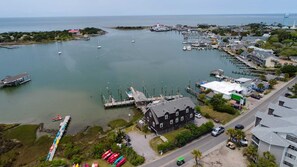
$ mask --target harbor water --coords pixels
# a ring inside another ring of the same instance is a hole
[[[217,50],[183,51],[182,35],[176,32],[169,32],[155,33],[147,30],[129,31],[122,31],[109,28],[107,26],[125,24],[111,19],[113,22],[105,26],[101,25],[108,33],[103,36],[94,37],[87,41],[78,40],[59,43],[38,44],[21,46],[16,49],[0,49],[0,79],[8,75],[14,75],[27,71],[31,76],[32,82],[16,88],[8,88],[0,90],[0,123],[20,122],[29,123],[37,123],[44,122],[46,128],[58,128],[58,122],[52,122],[51,118],[58,114],[64,115],[71,115],[72,119],[69,128],[69,132],[76,132],[88,125],[96,125],[105,126],[111,119],[122,118],[129,119],[128,115],[134,112],[132,107],[105,110],[101,98],[101,94],[106,97],[110,94],[118,99],[126,98],[125,92],[128,87],[132,86],[141,91],[145,90],[149,96],[164,94],[175,94],[179,92],[187,96],[184,90],[186,86],[200,80],[209,80],[209,72],[215,69],[223,69],[227,76],[239,77],[231,72],[240,70],[225,57],[220,56],[224,53]],[[0,21],[0,31],[30,31],[34,29],[32,25],[22,25],[20,20],[20,25],[13,25],[8,21]],[[66,29],[91,26],[97,26],[96,21],[92,25],[77,21],[67,26],[65,24],[48,26],[52,29]],[[40,31],[47,30],[40,25],[50,24],[50,22],[44,24],[33,19]],[[98,41],[103,48],[97,49]],[[135,39],[135,43],[130,42]],[[61,56],[57,52],[62,52]]]

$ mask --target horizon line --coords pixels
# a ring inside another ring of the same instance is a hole
[[[221,16],[226,15],[287,15],[285,14],[293,15],[297,15],[297,13],[260,13],[238,14],[239,13],[235,14],[229,13],[230,14],[224,13],[226,14],[222,14],[216,13],[218,14],[162,14],[158,15],[154,14],[150,14],[146,15],[147,14],[141,15],[95,15],[77,16],[27,16],[16,16],[0,17],[1,19],[6,18],[62,18],[81,17],[135,17],[152,16],[199,16],[199,15],[203,16],[212,15],[214,16],[223,15]]]

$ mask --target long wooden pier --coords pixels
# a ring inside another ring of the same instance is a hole
[[[60,140],[62,137],[66,129],[71,118],[70,116],[66,116],[63,122],[60,123],[60,128],[56,135],[56,136],[50,149],[46,159],[48,161],[52,161],[54,156]]]

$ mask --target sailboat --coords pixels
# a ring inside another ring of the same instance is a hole
[[[99,41],[98,39],[98,44],[97,49],[100,49],[101,47],[101,45],[99,45]]]

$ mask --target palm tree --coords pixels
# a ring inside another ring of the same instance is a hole
[[[248,161],[252,161],[255,162],[258,158],[257,148],[255,146],[251,145],[249,145],[249,146],[245,148],[243,152],[244,156],[248,156],[246,157],[250,160]]]
[[[197,167],[199,164],[198,159],[199,161],[202,155],[201,151],[196,149],[195,149],[191,152],[195,160],[196,164]]]

